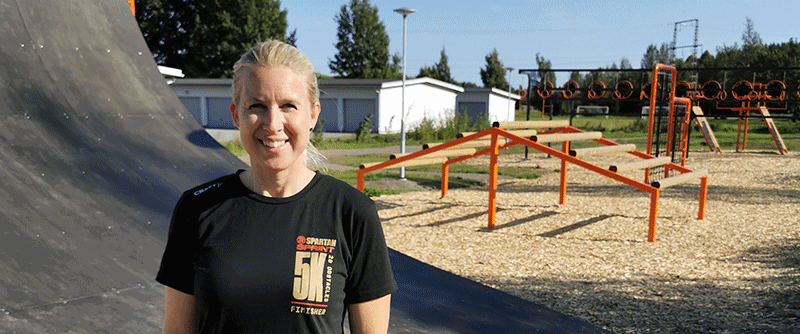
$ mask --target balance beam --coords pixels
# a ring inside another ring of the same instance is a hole
[[[525,138],[528,138],[537,134],[537,130],[519,130],[515,131],[505,131],[507,132],[514,135]],[[461,132],[463,133],[457,133],[456,138],[461,138],[478,133],[476,132]],[[491,135],[487,135],[479,138],[477,139],[486,139],[491,138]]]
[[[452,148],[450,149],[446,149],[439,151],[433,152],[425,155],[426,158],[441,157],[454,157],[474,154],[477,150],[474,148]],[[389,159],[394,159],[412,154],[410,153],[399,153],[397,154],[391,154]]]
[[[475,140],[456,145],[450,149],[461,148],[472,148],[487,147],[491,146],[491,140]],[[428,143],[422,145],[422,148],[425,149],[431,148],[445,143]]]
[[[576,157],[582,157],[591,155],[608,154],[613,153],[635,151],[636,149],[635,144],[624,144],[622,145],[614,145],[595,147],[588,148],[574,149],[569,151],[569,155]]]
[[[651,185],[656,188],[662,189],[679,184],[687,182],[691,180],[708,176],[707,170],[699,170],[697,171],[689,172],[652,182]]]
[[[609,170],[615,172],[620,172],[632,170],[643,169],[658,166],[664,165],[671,162],[671,159],[668,157],[656,157],[658,158],[644,159],[637,161],[625,163],[621,163],[609,166]]]
[[[555,120],[551,121],[525,121],[503,122],[493,122],[492,126],[507,130],[529,129],[542,128],[552,128],[565,127],[570,125],[568,120]]]
[[[406,161],[390,165],[381,169],[390,168],[394,168],[415,166],[435,164],[441,164],[447,161],[447,157],[436,157],[432,158],[421,158],[413,159]],[[359,168],[362,169],[368,168],[379,164],[386,163],[385,162],[374,162],[361,164]]]
[[[567,141],[582,141],[593,140],[602,138],[602,132],[576,132],[574,133],[565,133],[543,134],[538,134],[530,137],[531,140],[540,143],[562,142]]]

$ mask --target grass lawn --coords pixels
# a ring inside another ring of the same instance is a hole
[[[635,144],[640,151],[646,149],[647,123],[639,117],[613,117],[578,117],[573,119],[573,126],[586,131],[603,131],[603,137],[622,144]],[[319,149],[351,149],[385,147],[399,145],[399,134],[380,135],[373,134],[359,141],[352,137],[325,139],[315,145]],[[738,132],[738,121],[734,119],[710,119],[709,122],[720,145],[723,150],[735,150],[738,136],[740,150],[743,145],[743,138]],[[777,150],[776,144],[762,120],[750,121],[747,136],[747,150]],[[407,167],[406,178],[419,184],[440,189],[441,165],[436,165]],[[790,151],[800,151],[800,122],[776,121],[777,127]],[[387,154],[373,154],[369,155],[342,156],[329,159],[332,164],[350,166],[356,168],[362,163],[384,161],[388,159]],[[517,178],[534,179],[548,171],[530,168],[498,166],[498,174]],[[451,165],[449,169],[450,175],[460,173],[488,174],[489,166],[479,166],[460,163]],[[693,122],[691,131],[690,150],[704,150],[708,147],[702,134]],[[459,178],[450,176],[448,187],[452,189],[479,186],[486,186],[483,182]],[[329,170],[324,172],[356,186],[356,170]],[[365,176],[366,181],[400,177],[396,168],[383,171],[370,173]],[[398,193],[408,190],[387,187],[377,189],[368,188],[364,191],[371,196]],[[239,140],[221,143],[237,157],[246,154]],[[526,149],[521,144],[505,150],[500,154],[522,154]],[[445,142],[446,140],[419,141],[408,139],[406,145],[411,146],[432,142]],[[578,148],[596,145],[591,142],[575,142],[572,147]],[[568,119],[568,116],[558,116],[553,119]]]

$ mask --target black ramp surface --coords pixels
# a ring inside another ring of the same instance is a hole
[[[206,134],[166,85],[158,71],[126,1],[60,0],[56,1],[0,0],[0,153],[3,160],[0,175],[0,333],[97,333],[110,332],[147,333],[160,332],[163,310],[163,287],[153,281],[165,242],[171,210],[182,190],[245,166]]]
[[[163,287],[154,281],[166,239],[171,209],[183,190],[246,166],[211,139],[179,102],[159,73],[125,0],[0,0],[0,156],[0,268],[0,333],[160,333],[163,313]],[[541,330],[554,333],[598,332],[594,327],[392,252],[392,258],[400,289],[393,299],[391,333],[527,333]]]
[[[390,257],[399,289],[392,297],[392,311],[389,332],[395,333],[612,333],[549,309],[433,267],[395,251],[391,250]]]

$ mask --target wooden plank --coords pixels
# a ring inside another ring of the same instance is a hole
[[[491,145],[491,140],[475,140],[456,145],[450,148],[452,149],[457,148],[472,148],[487,147]],[[433,147],[444,144],[445,143],[428,143],[422,145],[423,149],[427,149]]]
[[[450,148],[426,154],[420,157],[421,158],[444,157],[455,157],[473,154],[476,152],[476,148]],[[394,159],[412,154],[413,153],[407,153],[401,154],[399,153],[390,155],[390,159]]]
[[[447,157],[435,157],[431,158],[421,158],[413,159],[398,163],[393,164],[382,168],[382,169],[415,166],[435,164],[441,164],[447,161]],[[364,163],[360,165],[360,169],[368,168],[379,164],[386,163],[385,162],[376,162]]]
[[[711,128],[709,123],[704,114],[700,106],[692,106],[692,112],[696,115],[695,119],[711,151],[721,152],[720,146]]]
[[[534,136],[531,136],[531,140],[541,143],[561,142],[568,141],[582,141],[593,140],[602,138],[602,132],[576,132],[574,133],[565,133],[543,134],[538,134]]]
[[[571,156],[578,157],[582,157],[590,155],[594,155],[615,153],[622,152],[635,151],[636,149],[635,144],[626,144],[622,145],[614,145],[595,147],[585,148],[570,150],[569,153]]]
[[[692,171],[694,172],[685,173],[675,176],[667,178],[652,182],[651,185],[654,187],[662,189],[672,186],[690,181],[696,179],[708,176],[707,170]]]
[[[537,134],[537,130],[518,130],[514,131],[505,131],[507,132],[514,135],[525,138],[528,138]],[[478,132],[464,132],[457,134],[456,138],[462,138],[476,133]],[[487,135],[479,138],[477,139],[481,140],[490,139],[492,135]]]
[[[761,105],[760,109],[760,113],[765,116],[764,120],[770,131],[776,144],[779,149],[781,154],[789,151],[781,136],[772,118],[769,118],[770,114],[767,108]]]
[[[667,164],[671,162],[671,159],[668,157],[656,157],[658,158],[643,159],[636,161],[626,163],[622,163],[610,166],[608,170],[615,172],[621,172],[625,171],[641,169],[650,168]]]
[[[492,127],[498,127],[505,130],[532,129],[552,128],[565,127],[570,125],[568,120],[554,120],[550,121],[525,121],[503,122],[494,122]]]

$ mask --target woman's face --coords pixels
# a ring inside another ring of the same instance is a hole
[[[232,117],[239,130],[243,146],[250,156],[252,168],[264,167],[268,170],[277,172],[282,171],[296,172],[305,167],[303,154],[309,142],[311,130],[316,123],[320,108],[319,102],[311,103],[305,77],[284,66],[270,67],[244,68],[241,80],[241,93],[230,106]]]

